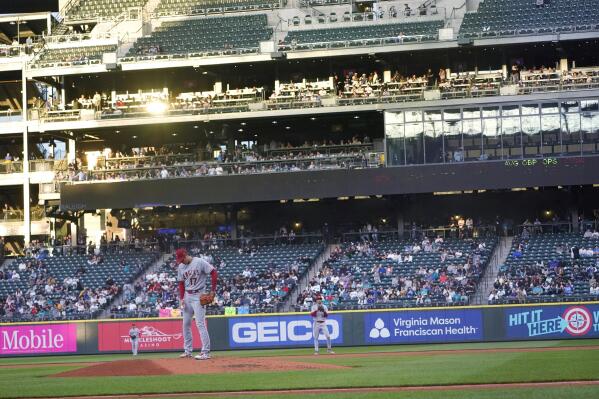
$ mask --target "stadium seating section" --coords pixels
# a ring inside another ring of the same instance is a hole
[[[323,244],[295,244],[291,245],[270,245],[248,248],[242,251],[234,247],[200,250],[190,246],[190,253],[208,257],[217,268],[219,275],[219,281],[216,300],[220,306],[212,307],[209,311],[222,314],[225,307],[243,308],[250,312],[267,312],[276,310],[276,305],[284,300],[289,291],[295,286],[296,281],[292,276],[301,277],[310,265],[322,251]],[[123,309],[113,311],[117,315],[130,316],[132,312],[140,316],[156,316],[159,308],[178,308],[178,299],[176,277],[176,265],[172,257],[158,271],[146,275],[144,285],[136,287],[136,292],[128,297]],[[144,298],[134,311],[127,310],[127,304],[135,301],[136,296]],[[248,274],[251,270],[252,276],[243,275],[244,271]]]
[[[139,39],[130,51],[129,55],[137,54],[144,48],[155,46],[159,47],[161,53],[167,54],[190,53],[217,51],[223,51],[227,49],[251,49],[256,52],[260,41],[270,40],[272,33],[272,29],[268,27],[265,14],[243,16],[206,18],[172,22],[166,22],[150,36]]]
[[[403,42],[419,41],[418,37],[423,41],[430,41],[437,40],[438,36],[438,29],[443,28],[444,24],[443,21],[430,21],[428,22],[389,24],[375,24],[352,27],[322,29],[300,30],[289,31],[285,39],[285,44],[297,43],[299,49],[301,44],[308,43],[314,43],[342,41],[361,41],[361,45],[366,45],[371,42],[368,40],[385,39],[395,42],[401,33],[404,37]]]
[[[266,0],[162,0],[156,9],[155,14],[159,16],[178,15],[189,15],[224,12],[233,12],[280,8],[280,1]]]
[[[70,47],[66,48],[49,49],[45,49],[38,59],[35,62],[32,67],[42,68],[46,67],[70,65],[79,65],[96,64],[101,63],[103,53],[116,52],[116,46],[108,45],[100,45],[98,46]]]
[[[334,308],[346,309],[372,307],[405,307],[439,305],[460,305],[467,304],[483,271],[488,263],[496,242],[495,237],[476,240],[466,239],[446,239],[443,243],[434,244],[431,251],[420,250],[414,253],[412,247],[421,242],[417,240],[385,240],[369,244],[369,248],[359,247],[364,244],[345,243],[341,247],[341,251],[324,264],[328,270],[319,277],[326,279],[319,282],[320,290],[325,297],[325,301]],[[373,270],[375,266],[384,268],[393,267],[392,274],[380,273],[380,283],[374,277]],[[399,262],[388,257],[389,254],[407,256],[412,256],[412,260]],[[335,276],[340,279],[335,285],[330,276]],[[442,262],[441,255],[444,250],[448,257]],[[466,271],[460,267],[468,263],[471,267]],[[410,290],[409,283],[401,282],[402,278],[412,281]],[[451,299],[446,298],[447,293],[456,293]],[[393,278],[399,279],[399,284],[394,284]],[[387,298],[388,291],[396,291]]]
[[[146,4],[148,0],[95,0],[91,1],[87,0],[79,0],[79,3],[69,10],[67,17],[71,20],[84,20],[100,18],[105,18],[107,19],[116,18],[124,12],[131,8],[141,8]]]
[[[503,291],[498,299],[490,300],[489,303],[548,302],[560,302],[566,300],[597,300],[597,295],[590,295],[590,282],[599,276],[595,270],[599,256],[599,240],[585,238],[579,233],[535,234],[529,237],[515,237],[510,254],[501,269],[494,287],[494,292]],[[573,260],[571,252],[572,247],[580,248],[580,257]],[[517,290],[522,288],[526,290],[526,295],[518,296]]]
[[[90,256],[81,254],[66,255],[40,258],[18,258],[2,270],[4,279],[0,279],[0,304],[19,289],[24,296],[24,300],[31,299],[39,306],[36,314],[31,313],[31,304],[24,305],[21,312],[17,311],[12,315],[11,320],[44,319],[77,319],[94,317],[106,306],[126,281],[131,281],[152,263],[156,257],[156,253],[144,252],[142,253],[125,253],[107,254],[103,256],[103,261],[98,264],[89,264]],[[99,303],[97,311],[89,311],[90,301],[98,300],[101,296],[107,300],[106,304]],[[77,311],[74,305],[79,300],[83,301],[86,309],[82,311]],[[65,315],[58,315],[54,310],[60,303]],[[114,290],[106,289],[109,279],[113,280]],[[50,280],[54,280],[50,285],[53,289],[47,293],[44,289]],[[11,278],[15,272],[20,276],[17,280]],[[75,278],[70,284],[64,279]],[[21,264],[27,267],[23,270],[18,270]],[[0,318],[6,317],[6,309]]]
[[[556,0],[546,1],[544,7],[537,7],[535,1],[529,0],[485,0],[479,4],[478,12],[466,14],[460,29],[460,36],[468,38],[480,36],[484,37],[505,36],[504,35],[541,33],[582,31],[599,29],[599,9],[595,0]]]

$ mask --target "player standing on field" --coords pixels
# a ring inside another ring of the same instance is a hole
[[[201,353],[194,359],[201,360],[205,360],[210,359],[210,339],[205,320],[206,306],[201,303],[200,297],[206,297],[206,293],[208,276],[210,275],[211,285],[209,297],[213,299],[215,294],[217,281],[217,273],[215,268],[203,259],[189,256],[185,249],[178,249],[176,252],[176,261],[178,265],[178,281],[179,293],[183,317],[184,353],[179,357],[184,358],[188,358],[192,357],[193,348],[191,324],[194,314],[202,345]]]
[[[322,304],[322,297],[317,295],[316,299],[316,303],[312,307],[310,315],[312,316],[313,320],[313,337],[314,343],[315,355],[319,355],[319,337],[321,330],[325,336],[327,343],[327,352],[330,354],[334,354],[331,348],[331,340],[330,335],[328,329],[326,325],[326,321],[328,316],[328,309],[326,305]]]
[[[131,341],[132,351],[133,356],[137,356],[138,352],[139,344],[139,330],[133,322],[132,326],[129,331],[129,336]]]

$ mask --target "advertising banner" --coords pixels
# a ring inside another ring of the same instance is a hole
[[[505,318],[506,338],[511,339],[546,339],[555,338],[559,339],[593,337],[599,337],[599,305],[568,305],[564,306],[554,306],[532,307],[505,309]]]
[[[77,326],[74,324],[68,324],[63,324],[24,325],[18,326],[4,326],[0,327],[0,355],[33,354],[66,353],[70,353],[77,352]]]
[[[295,315],[290,316],[268,317],[238,317],[230,318],[228,322],[229,336],[229,344],[231,348],[239,348],[289,346],[304,346],[313,344],[313,322],[311,316]],[[343,344],[343,315],[330,315],[326,323],[331,339],[333,344]],[[321,333],[318,340],[325,342],[325,336]]]
[[[372,344],[407,343],[466,341],[480,341],[483,337],[482,311],[478,309],[465,309],[463,310],[401,311],[368,313],[364,313],[364,335],[365,343]]]
[[[139,350],[182,350],[184,341],[182,330],[182,321],[178,320],[150,321],[140,320],[135,324],[140,331],[139,340]],[[129,336],[129,331],[131,327],[131,322],[108,322],[104,323],[98,323],[98,349],[100,352],[115,351],[131,351],[131,340]],[[192,325],[193,345],[194,349],[201,349],[201,341],[195,324]]]

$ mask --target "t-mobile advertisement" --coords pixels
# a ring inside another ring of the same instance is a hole
[[[0,327],[0,355],[27,354],[64,353],[71,353],[77,351],[77,326],[74,324],[46,324],[42,325],[29,325]]]
[[[483,339],[483,332],[482,313],[479,309],[465,310],[447,310],[411,311],[368,313],[364,316],[365,342],[377,344],[398,343],[469,341],[478,341]]]
[[[136,326],[139,330],[139,351],[148,350],[152,351],[161,350],[183,350],[184,340],[181,320],[149,321],[141,321],[136,322]],[[131,339],[128,333],[133,324],[126,322],[103,322],[98,324],[98,348],[100,352],[125,351],[131,351]],[[194,349],[201,349],[201,341],[195,323],[192,326],[193,345]]]
[[[599,306],[595,305],[576,305],[572,306],[560,306],[526,307],[507,310],[505,313],[505,320],[507,335],[508,338],[544,339],[551,338],[570,338],[599,337]]]

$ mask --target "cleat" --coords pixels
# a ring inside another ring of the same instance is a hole
[[[207,360],[211,359],[211,355],[208,353],[202,353],[199,355],[195,356],[195,359],[198,360]]]
[[[315,354],[313,355],[319,355],[319,352],[317,351],[313,353]]]
[[[190,358],[194,356],[190,353],[181,353],[183,354],[179,355],[179,358]]]
[[[332,350],[330,349],[326,351],[328,352],[326,353],[330,354],[334,354],[336,353]]]

